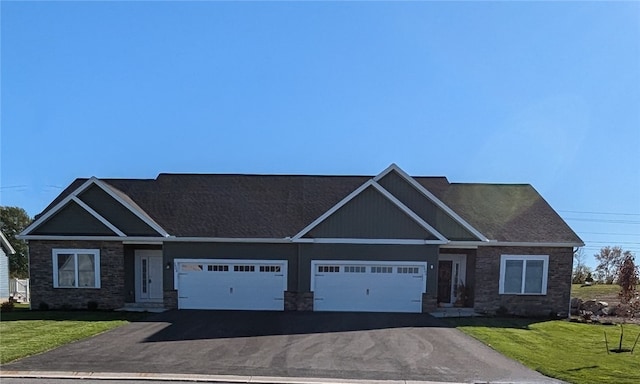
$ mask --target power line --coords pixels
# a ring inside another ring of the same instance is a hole
[[[622,213],[604,212],[584,211],[563,210],[558,210],[558,212],[574,213],[585,214],[609,215],[633,216],[640,216],[640,213]]]
[[[618,224],[640,224],[640,221],[627,220],[605,219],[598,219],[576,218],[571,218],[567,217],[562,219],[567,220],[579,221],[590,222],[611,223]]]
[[[584,232],[580,231],[581,234],[601,235],[605,235],[622,236],[640,236],[640,234],[636,233],[632,234],[628,233],[615,233],[595,232]]]

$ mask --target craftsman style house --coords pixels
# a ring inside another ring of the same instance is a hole
[[[161,174],[155,179],[76,179],[20,234],[29,244],[32,304],[46,303],[49,307],[85,307],[93,301],[101,308],[119,308],[130,304],[185,309],[299,310],[310,311],[429,312],[441,306],[461,305],[486,314],[501,311],[525,315],[566,315],[569,307],[573,250],[583,242],[530,185],[465,184],[450,183],[445,177],[412,177],[393,164],[376,176],[231,175],[223,174]]]

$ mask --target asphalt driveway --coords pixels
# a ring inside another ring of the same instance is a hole
[[[429,315],[414,314],[205,311],[183,310],[153,315],[141,322],[136,322],[100,335],[2,366],[2,370],[114,372],[179,373],[199,374],[307,377],[355,379],[421,380],[464,382],[523,382],[558,383],[509,359],[455,329],[444,326]]]

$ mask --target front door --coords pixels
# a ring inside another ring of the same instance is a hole
[[[163,267],[162,265],[163,259],[161,250],[135,250],[135,264],[136,302],[162,302],[163,298]]]
[[[440,260],[438,264],[438,284],[437,299],[439,303],[446,304],[452,304],[451,299],[452,289],[452,269],[453,261],[449,260]]]

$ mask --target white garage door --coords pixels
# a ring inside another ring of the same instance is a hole
[[[287,260],[231,260],[209,259],[175,259],[175,288],[178,292],[178,308],[183,309],[255,310],[284,310],[284,292],[287,288]]]
[[[419,313],[422,309],[422,294],[426,288],[426,262],[385,262],[365,261],[361,262],[331,261],[312,261],[311,287],[314,292],[314,311],[352,311],[375,312],[412,312]]]

